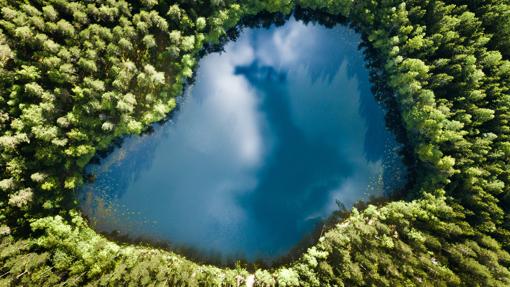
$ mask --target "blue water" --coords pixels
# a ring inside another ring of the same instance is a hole
[[[362,52],[358,48],[360,36],[342,25],[331,28],[290,20],[282,27],[245,29],[237,40],[226,45],[224,52],[209,54],[200,60],[196,81],[180,99],[180,108],[168,122],[154,126],[154,132],[148,135],[127,137],[123,143],[97,165],[86,167],[97,179],[80,190],[81,207],[97,230],[108,232],[115,231],[133,238],[140,237],[169,242],[175,246],[191,247],[204,253],[217,253],[227,257],[241,257],[251,260],[258,258],[269,260],[285,254],[322,220],[338,208],[337,200],[349,208],[356,202],[374,196],[383,196],[404,185],[406,173],[394,137],[385,125],[384,110],[375,100],[371,92]]]

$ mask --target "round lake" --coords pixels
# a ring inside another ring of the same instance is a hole
[[[196,81],[180,99],[179,109],[165,124],[156,124],[152,133],[140,136],[126,137],[122,144],[101,160],[100,164],[89,164],[87,171],[95,176],[95,181],[84,186],[79,193],[81,209],[98,231],[117,232],[128,237],[170,242],[174,246],[189,247],[205,254],[219,254],[226,257],[270,260],[285,254],[338,207],[337,201],[349,208],[358,201],[386,195],[405,184],[406,172],[393,134],[386,128],[383,108],[372,95],[362,52],[358,48],[360,37],[353,30],[339,25],[332,28],[292,20],[279,27],[244,29],[236,41],[228,43],[222,53],[211,53],[200,60]]]

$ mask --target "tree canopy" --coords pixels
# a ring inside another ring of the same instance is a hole
[[[154,1],[97,0],[91,1],[51,0],[22,1],[0,0],[0,285],[13,286],[240,286],[253,279],[256,286],[510,286],[510,4],[503,0],[381,0],[300,0],[196,0]],[[393,104],[399,114],[415,160],[413,168],[416,178],[407,200],[389,203],[381,207],[369,206],[363,211],[353,210],[347,219],[336,224],[297,260],[283,266],[249,272],[245,267],[225,268],[199,264],[171,252],[147,247],[114,243],[92,230],[72,203],[74,191],[84,182],[84,168],[97,152],[103,151],[122,135],[142,133],[150,124],[164,119],[176,106],[176,98],[191,79],[198,59],[210,47],[224,43],[229,33],[242,26],[243,21],[260,13],[289,16],[296,8],[318,14],[307,20],[346,23],[361,34],[376,97]]]

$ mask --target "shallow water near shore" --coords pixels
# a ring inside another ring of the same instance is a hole
[[[306,24],[292,19],[280,27],[244,29],[236,41],[227,43],[223,53],[210,53],[200,60],[195,83],[186,90],[180,101],[180,108],[168,122],[154,125],[154,133],[128,137],[98,164],[88,165],[87,172],[94,175],[95,181],[84,186],[79,193],[80,207],[96,229],[103,232],[117,232],[128,237],[170,242],[173,246],[186,246],[203,253],[233,258],[272,260],[284,255],[340,205],[349,208],[358,201],[387,195],[406,184],[406,169],[398,152],[400,148],[391,132],[386,128],[383,108],[372,95],[362,52],[358,48],[360,36],[347,27],[339,25],[330,29],[316,24]]]

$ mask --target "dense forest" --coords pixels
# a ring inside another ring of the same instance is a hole
[[[510,286],[510,3],[505,0],[231,0],[104,0],[82,1],[60,0],[0,0],[0,277],[0,286],[267,286]],[[139,134],[152,123],[164,119],[176,106],[176,98],[193,75],[198,58],[208,49],[224,42],[228,34],[247,18],[265,12],[288,17],[296,9],[318,12],[325,22],[343,21],[362,35],[376,98],[396,102],[412,150],[416,158],[414,187],[407,191],[406,201],[395,201],[380,207],[370,206],[362,211],[354,209],[348,217],[334,226],[294,262],[270,269],[249,270],[241,264],[234,268],[223,268],[195,263],[177,254],[149,247],[115,243],[94,232],[82,217],[74,201],[75,189],[85,182],[83,169],[95,154],[108,148],[115,139],[127,134]]]

